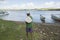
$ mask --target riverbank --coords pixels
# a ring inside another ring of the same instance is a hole
[[[21,22],[9,21],[0,20],[0,40],[26,40],[26,35],[25,28],[26,26],[24,22]],[[55,24],[43,23],[33,23],[33,39],[36,40],[60,40],[60,25],[59,24]],[[29,38],[30,40],[30,35]]]

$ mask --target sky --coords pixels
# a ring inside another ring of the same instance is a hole
[[[0,0],[0,9],[28,9],[41,8],[60,8],[60,0]]]

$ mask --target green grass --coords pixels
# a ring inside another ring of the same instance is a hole
[[[11,22],[0,20],[0,40],[19,40],[20,34],[20,30],[19,32],[20,28],[20,25],[17,24],[13,22]],[[18,29],[19,27],[19,31]]]
[[[25,27],[26,29],[25,23],[18,23],[10,21],[8,21],[0,20],[0,40],[26,40],[26,36]],[[59,36],[60,32],[59,29],[60,31],[60,26],[55,26],[49,25],[51,26],[47,25],[43,25],[36,23],[38,24],[34,23],[33,24],[33,35],[32,35],[34,40],[59,40],[60,38],[59,39],[60,35]],[[31,40],[30,37],[31,39],[30,34],[28,39]],[[41,31],[42,31],[42,32],[41,33]],[[52,34],[52,32],[53,32],[53,33]]]
[[[25,24],[22,23],[19,24],[15,22],[11,22],[11,21],[4,21],[4,20],[0,20],[0,40],[26,40],[26,32],[25,32],[25,27],[26,27]],[[34,35],[33,36],[35,36],[36,39],[36,35],[38,35],[38,34],[34,33]],[[29,39],[30,39],[30,36],[29,36]],[[35,35],[36,34],[36,35]]]

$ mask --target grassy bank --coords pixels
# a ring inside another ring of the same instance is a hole
[[[0,20],[0,40],[26,40],[26,36],[25,27],[25,23],[20,22],[16,22],[8,21]],[[36,23],[33,23],[33,39],[36,40],[60,40],[59,36],[60,38],[60,26],[56,25],[49,25]],[[30,36],[29,35],[29,40],[30,40]]]

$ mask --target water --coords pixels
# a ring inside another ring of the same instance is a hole
[[[40,17],[40,15],[43,15],[46,19],[45,18],[46,22],[47,23],[54,23],[54,21],[55,20],[51,19],[51,14],[60,14],[60,11],[38,11],[34,10],[33,12],[31,9],[30,13],[33,18],[33,22],[41,22]],[[9,15],[1,17],[0,18],[2,18],[4,20],[17,21],[24,21],[25,20],[27,11],[8,11]]]

